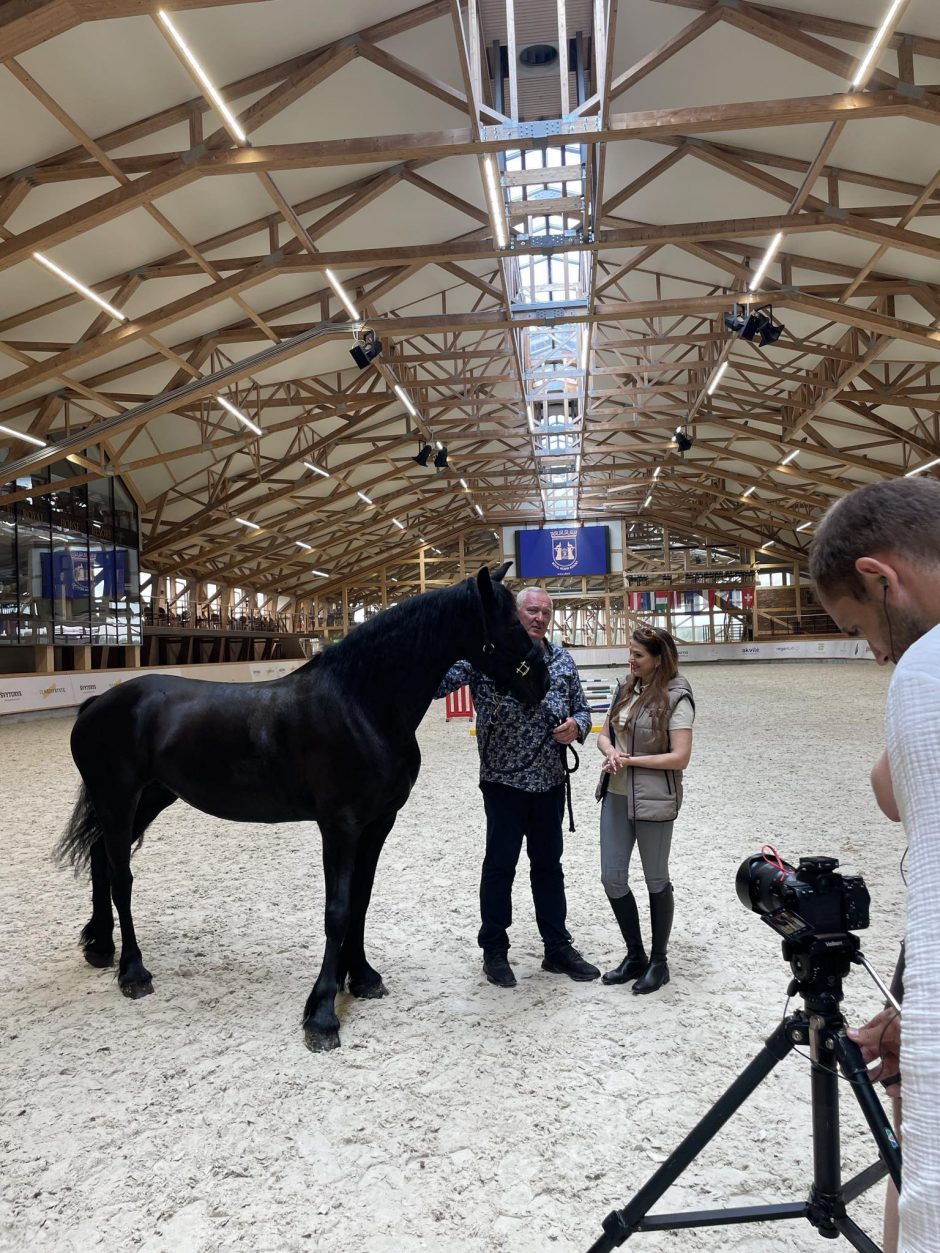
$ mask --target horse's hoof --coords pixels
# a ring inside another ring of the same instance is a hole
[[[378,999],[388,995],[388,990],[380,978],[377,982],[361,983],[354,983],[350,980],[349,987],[349,991],[352,996],[362,999]]]
[[[152,980],[145,981],[121,983],[120,988],[123,995],[130,999],[140,999],[154,992]]]
[[[83,951],[86,962],[96,968],[106,968],[112,966],[114,962],[114,950],[107,952],[102,952],[86,947]]]
[[[338,1028],[323,1029],[307,1026],[304,1030],[305,1045],[311,1051],[316,1053],[330,1051],[340,1047],[340,1036]]]

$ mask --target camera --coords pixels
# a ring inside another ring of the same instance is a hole
[[[848,876],[837,873],[838,859],[825,856],[800,857],[798,869],[777,857],[770,858],[762,852],[744,859],[738,871],[735,884],[738,897],[744,906],[759,914],[783,939],[793,941],[820,934],[831,934],[868,928],[870,896],[862,876]]]

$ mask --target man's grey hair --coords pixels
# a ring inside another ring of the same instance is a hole
[[[528,593],[535,592],[548,596],[549,600],[552,601],[551,597],[545,589],[536,585],[528,585],[520,590],[516,596],[516,603],[517,607],[522,607],[524,599]]]
[[[811,546],[809,572],[818,589],[827,595],[849,595],[864,600],[866,585],[854,565],[860,558],[891,554],[927,565],[936,565],[940,558],[940,482],[933,480],[900,478],[866,485],[837,501],[823,517]]]

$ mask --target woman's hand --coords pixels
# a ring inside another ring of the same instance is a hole
[[[602,771],[612,774],[616,774],[620,769],[630,759],[625,755],[612,748],[605,755],[605,759],[602,767]]]

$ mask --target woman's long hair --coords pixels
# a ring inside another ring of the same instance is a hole
[[[650,715],[655,736],[664,745],[668,744],[668,725],[670,714],[669,682],[678,675],[678,650],[674,639],[667,631],[657,628],[641,626],[635,629],[632,635],[632,641],[640,645],[660,662],[652,678],[639,694],[629,713],[624,728],[625,734],[630,732],[640,711],[646,708]],[[611,726],[619,712],[630,700],[639,685],[637,676],[631,674],[610,711],[609,718]]]

